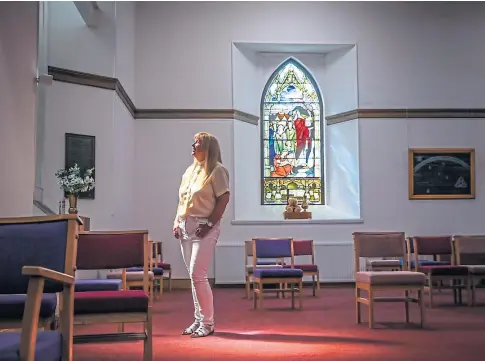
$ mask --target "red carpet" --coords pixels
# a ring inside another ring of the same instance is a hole
[[[154,360],[166,361],[185,360],[299,360],[329,360],[440,361],[456,360],[481,361],[484,353],[482,344],[485,339],[485,293],[479,292],[477,299],[480,306],[473,308],[453,306],[451,294],[448,290],[437,296],[435,308],[426,310],[427,328],[423,330],[400,323],[404,320],[404,304],[377,304],[375,313],[378,329],[369,330],[367,324],[357,325],[355,321],[354,291],[350,288],[323,288],[319,298],[312,297],[308,288],[303,311],[289,311],[290,299],[280,300],[269,294],[263,303],[264,310],[252,311],[252,301],[243,298],[244,289],[215,289],[216,331],[214,336],[198,339],[180,335],[181,331],[193,321],[190,290],[168,292],[163,294],[163,299],[154,303]],[[129,361],[142,360],[142,342],[127,343],[76,345],[74,351],[74,361]],[[76,328],[76,332],[115,332],[116,325],[86,326]],[[417,322],[419,316],[416,305],[411,305],[411,322]],[[127,326],[126,331],[134,330],[136,326]],[[367,313],[364,307],[364,321]]]

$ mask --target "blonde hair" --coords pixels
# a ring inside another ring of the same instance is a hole
[[[209,177],[219,162],[222,164],[222,160],[220,146],[217,138],[213,135],[209,133],[205,132],[199,132],[193,137],[200,140],[203,149],[205,153],[205,157],[204,168],[206,179]],[[198,161],[194,159],[194,165]]]

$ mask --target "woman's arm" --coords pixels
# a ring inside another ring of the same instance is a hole
[[[208,221],[213,225],[220,221],[224,213],[230,198],[230,193],[228,191],[217,197],[215,206],[212,213],[208,218]],[[195,232],[196,236],[203,238],[208,234],[212,227],[207,224],[201,224]]]
[[[212,213],[208,220],[213,224],[215,224],[220,221],[225,211],[225,210],[230,198],[230,193],[228,190],[227,192],[219,196],[216,200],[216,204]]]
[[[216,203],[213,210],[211,214],[208,218],[209,223],[215,224],[220,221],[225,211],[227,205],[230,199],[229,180],[229,174],[227,170],[221,165],[214,170],[211,180],[211,182],[216,199]],[[212,227],[206,224],[199,226],[195,234],[199,237],[205,237]]]
[[[180,198],[182,191],[187,185],[187,176],[189,172],[189,170],[194,166],[192,165],[187,168],[185,172],[183,173],[181,182],[179,187],[178,198],[178,202],[177,209],[174,221],[173,226],[174,229],[178,227],[179,221],[179,213],[181,206],[180,202]]]
[[[224,213],[230,198],[229,179],[229,172],[224,166],[220,165],[214,170],[211,181],[215,197],[216,197],[216,203],[211,215],[210,215],[208,220],[214,224],[220,221]]]

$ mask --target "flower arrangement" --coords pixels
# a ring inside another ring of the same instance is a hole
[[[95,168],[87,169],[82,176],[81,171],[78,165],[74,164],[75,165],[67,169],[62,169],[57,171],[55,175],[61,188],[66,194],[78,196],[81,193],[86,192],[92,190],[95,186],[95,182],[92,176],[94,169]]]

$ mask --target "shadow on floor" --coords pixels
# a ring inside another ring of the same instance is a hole
[[[215,332],[214,336],[220,338],[226,339],[241,340],[266,341],[267,342],[282,342],[305,343],[356,343],[363,344],[386,345],[398,345],[401,343],[394,341],[389,341],[372,339],[349,337],[325,336],[298,335],[284,334],[273,334],[269,333],[261,334],[253,334],[230,332]]]

